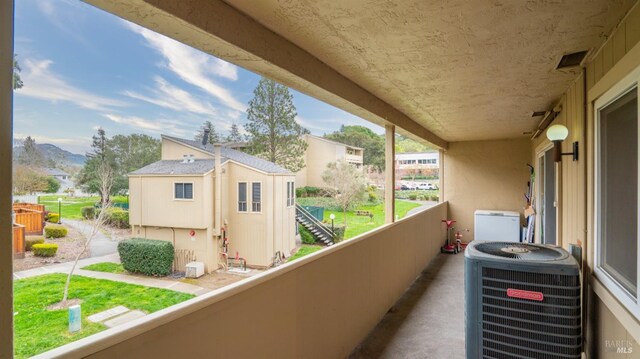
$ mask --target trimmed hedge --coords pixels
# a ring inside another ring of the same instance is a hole
[[[51,224],[44,226],[44,231],[46,239],[47,238],[60,238],[64,237],[68,234],[68,230],[64,226],[52,224]]]
[[[58,245],[53,243],[39,243],[32,246],[32,250],[35,256],[42,257],[51,257],[56,255],[58,249]]]
[[[94,219],[96,215],[96,211],[95,207],[91,206],[81,207],[81,214],[83,218],[88,219]]]
[[[106,223],[115,227],[125,229],[130,227],[129,222],[129,211],[119,208],[108,208],[106,215]]]
[[[346,227],[342,225],[336,225],[333,230],[335,235],[334,241],[337,242],[339,242],[343,240],[345,235]]]
[[[36,244],[41,244],[45,242],[45,240],[44,236],[26,236],[25,239],[25,249],[26,251],[30,251],[32,250],[32,246]]]
[[[154,276],[165,276],[171,273],[171,269],[174,258],[174,248],[171,242],[158,240],[135,238],[119,241],[118,248],[118,252],[124,269],[130,272],[139,273]]]
[[[49,212],[47,216],[46,220],[51,223],[58,223],[60,219],[60,217],[59,213],[53,212]]]

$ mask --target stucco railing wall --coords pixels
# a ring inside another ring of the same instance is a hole
[[[242,358],[334,358],[345,357],[360,343],[439,251],[445,235],[441,221],[448,214],[446,202],[396,222],[262,274],[120,326],[46,353],[42,356],[87,356],[93,358],[158,358],[162,357],[201,358],[227,357]]]

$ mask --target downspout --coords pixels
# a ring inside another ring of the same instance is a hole
[[[214,144],[214,171],[215,177],[214,181],[215,186],[214,191],[215,200],[214,205],[214,223],[213,236],[221,236],[223,224],[221,218],[221,179],[222,175],[221,160],[221,144]]]

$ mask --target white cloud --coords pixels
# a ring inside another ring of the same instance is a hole
[[[150,90],[154,96],[146,96],[133,91],[125,91],[124,94],[130,97],[157,105],[166,108],[178,111],[187,111],[200,114],[212,115],[218,112],[209,102],[199,100],[188,92],[169,83],[158,75],[154,80],[155,82],[155,88]]]
[[[170,38],[134,24],[127,23],[128,28],[137,33],[143,36],[150,46],[160,53],[165,59],[167,68],[179,76],[184,81],[198,87],[219,100],[226,106],[235,110],[245,112],[246,106],[235,98],[229,90],[217,84],[210,76],[222,77],[233,81],[238,80],[237,67],[227,62],[201,52]]]
[[[155,134],[170,134],[179,136],[192,137],[195,133],[194,127],[181,121],[176,120],[160,119],[151,120],[136,116],[123,116],[106,112],[103,116],[113,122],[124,125]]]
[[[127,103],[93,94],[87,90],[75,87],[66,81],[63,77],[51,70],[52,60],[33,61],[26,59],[22,65],[22,71],[20,75],[25,85],[20,89],[15,94],[52,101],[61,101],[70,102],[84,108],[103,111],[108,111],[115,107],[125,107]]]

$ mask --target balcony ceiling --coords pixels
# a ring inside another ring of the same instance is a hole
[[[289,1],[267,0],[224,0],[230,5],[277,34],[298,46],[361,87],[392,106],[446,141],[483,140],[523,137],[523,132],[532,130],[540,119],[531,117],[532,111],[550,109],[581,71],[577,69],[559,71],[555,68],[563,54],[589,49],[591,57],[633,4],[633,0],[508,1],[436,1],[414,0],[394,1],[372,0],[309,0]]]

